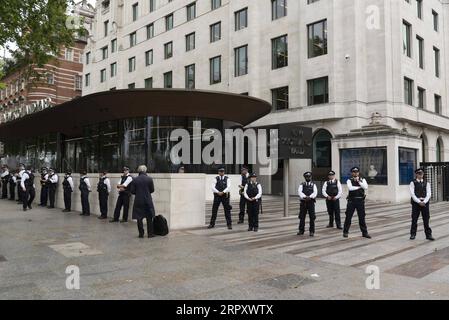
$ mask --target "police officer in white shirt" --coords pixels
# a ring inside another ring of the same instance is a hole
[[[298,190],[298,194],[300,198],[300,207],[299,218],[300,222],[298,235],[303,235],[305,231],[305,221],[307,213],[309,214],[309,224],[310,222],[309,233],[310,237],[313,237],[315,233],[315,222],[316,218],[315,211],[315,207],[316,197],[318,196],[318,192],[316,184],[312,180],[312,172],[307,172],[303,174],[306,181],[299,186]]]
[[[51,168],[50,167],[49,172],[48,178],[47,180],[48,190],[49,204],[48,208],[52,209],[55,208],[56,189],[58,184],[59,178],[55,171],[55,169]]]
[[[1,178],[2,186],[2,199],[7,199],[8,197],[8,185],[10,178],[10,174],[9,169],[7,165],[3,165],[2,168]]]
[[[34,175],[31,167],[28,167],[26,171],[24,172],[23,172],[20,184],[20,187],[22,191],[22,195],[23,211],[27,211],[27,209],[32,209],[31,205],[34,200],[35,196],[35,192]]]
[[[228,229],[232,231],[232,223],[231,212],[232,208],[230,204],[230,200],[231,180],[228,176],[225,176],[225,168],[220,168],[218,172],[219,174],[215,179],[212,185],[212,190],[214,194],[214,200],[212,210],[212,214],[209,227],[207,228],[211,229],[214,228],[220,204],[223,204]]]
[[[243,194],[247,202],[248,214],[248,218],[249,226],[248,231],[258,232],[259,226],[259,206],[262,195],[262,186],[257,181],[257,174],[254,173],[250,175],[250,180],[245,185]]]
[[[74,190],[74,185],[71,171],[67,171],[65,175],[64,179],[62,183],[63,188],[64,208],[63,212],[70,212],[71,210],[72,194]]]
[[[21,187],[21,182],[22,176],[25,172],[25,165],[22,163],[19,164],[18,174],[16,178],[17,189],[18,197],[17,201],[20,205],[22,203],[23,195],[23,191]]]
[[[122,206],[123,208],[123,216],[121,222],[126,223],[128,220],[129,205],[131,196],[131,193],[129,187],[133,180],[132,176],[130,174],[130,169],[127,167],[123,167],[123,174],[120,179],[117,185],[117,188],[119,196],[118,196],[114,212],[114,217],[108,222],[114,223],[119,222],[120,214]]]
[[[97,186],[97,190],[99,198],[99,203],[101,215],[97,218],[101,220],[107,219],[108,207],[108,201],[109,195],[111,191],[111,187],[110,180],[107,176],[107,171],[103,171],[100,175],[99,181]]]
[[[334,171],[330,171],[328,175],[328,181],[325,181],[322,188],[322,193],[326,200],[326,204],[329,217],[329,223],[327,228],[334,228],[334,219],[336,224],[337,229],[342,230],[341,224],[340,203],[340,199],[343,193],[342,188],[340,181],[336,179],[335,175],[336,175]]]
[[[423,221],[426,239],[431,241],[435,240],[432,235],[432,230],[429,225],[430,221],[430,210],[431,188],[430,183],[424,179],[424,170],[420,168],[415,171],[416,177],[417,178],[410,183],[410,189],[412,209],[412,218],[411,235],[410,239],[415,241],[417,232],[418,224],[418,220],[421,213]]]
[[[91,186],[89,178],[87,176],[87,171],[82,171],[80,179],[80,182],[79,189],[81,193],[81,199],[82,211],[81,216],[90,216],[90,214],[89,193],[91,192]]]

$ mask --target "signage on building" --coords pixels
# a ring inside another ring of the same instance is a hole
[[[53,106],[52,103],[51,98],[47,98],[35,102],[31,104],[23,106],[18,107],[13,110],[3,112],[0,117],[0,123],[4,123],[15,120],[34,113],[39,112]]]
[[[278,145],[279,151],[279,159],[283,160],[294,159],[312,159],[313,154],[312,145],[313,136],[311,128],[304,127],[294,124],[279,125],[279,141]]]

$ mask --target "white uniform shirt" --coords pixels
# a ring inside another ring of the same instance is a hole
[[[88,190],[89,191],[91,191],[91,186],[89,178],[86,176],[82,176],[81,179],[85,178],[84,179],[85,184],[86,183]]]
[[[22,178],[20,184],[22,189],[25,189],[25,181],[29,179],[30,177],[28,173],[26,172],[25,171],[22,175]],[[34,182],[33,183],[33,187],[35,187]]]
[[[21,179],[23,175],[25,172],[25,170],[21,170],[20,172],[19,170],[18,177]]]
[[[107,187],[107,190],[109,194],[111,191],[111,186],[110,179],[106,177],[104,181],[104,182]]]
[[[240,175],[240,184],[238,185],[242,186],[243,184],[243,177],[244,176]],[[248,172],[246,175],[247,180],[248,178],[249,180],[249,176],[250,176]],[[249,184],[249,181],[248,182]]]
[[[53,175],[51,178],[49,175],[48,180],[52,183],[56,183],[54,184],[58,183],[58,176],[57,174],[53,174]]]
[[[258,185],[258,193],[255,198],[257,200],[261,198],[262,196],[262,187],[259,183]],[[245,185],[244,192],[244,196],[247,200],[251,200],[247,194],[248,185],[252,183],[251,182],[247,182],[249,183]]]
[[[347,182],[347,186],[349,191],[355,191],[361,189],[368,190],[368,185],[367,181],[363,178],[362,177],[359,181],[360,186],[353,186],[350,178],[349,180],[348,178]]]
[[[217,176],[212,185],[212,189],[213,193],[219,193],[219,192],[216,188],[217,178],[224,180],[224,178],[227,176],[220,177],[222,176]],[[223,192],[223,193],[227,193],[230,192],[231,184],[231,180],[228,176],[227,183],[227,187]]]
[[[67,182],[68,182],[73,192],[74,188],[74,185],[73,178],[70,176],[67,177]]]
[[[337,180],[335,179],[331,181],[328,181],[324,182],[322,189],[322,192],[323,196],[327,198],[329,196],[326,191],[327,190],[328,182],[334,182]],[[341,181],[337,181],[338,194],[337,195],[335,198],[335,199],[339,199],[341,198],[343,193],[342,186],[340,182]]]
[[[124,183],[122,184],[121,181],[122,181],[120,177],[120,179],[117,184],[117,186],[119,185],[124,185],[122,186],[128,187],[128,186],[133,180],[132,176],[129,174],[128,174],[126,179]],[[118,190],[118,193],[120,193],[120,190]]]
[[[315,199],[317,197],[318,193],[317,187],[315,183],[312,182],[304,182],[308,185],[312,184],[313,183],[313,192],[310,196],[311,199]],[[303,184],[301,183],[298,189],[298,194],[301,200],[303,200],[308,197],[303,193]]]
[[[1,178],[3,178],[7,176],[8,174],[9,176],[9,170],[7,169],[5,169],[1,175]]]
[[[431,186],[429,182],[427,182],[426,189],[426,197],[422,202],[415,194],[415,186],[413,180],[410,184],[410,190],[411,196],[414,202],[419,203],[423,202],[426,204],[430,201],[431,197]],[[423,182],[423,180],[416,180],[419,182]]]

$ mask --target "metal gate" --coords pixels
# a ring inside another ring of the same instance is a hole
[[[427,179],[431,185],[432,191],[432,200],[437,202],[442,201],[449,201],[449,162],[439,162],[435,163],[421,163],[421,167],[424,169]]]

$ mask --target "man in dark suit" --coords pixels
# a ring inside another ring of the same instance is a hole
[[[155,215],[155,211],[153,203],[151,194],[154,193],[154,186],[153,179],[147,175],[147,166],[141,165],[138,169],[138,177],[134,178],[130,186],[131,193],[135,196],[132,217],[133,219],[137,220],[138,230],[139,234],[139,238],[143,238],[144,234],[143,219],[146,219],[147,225],[147,230],[148,238],[154,237],[153,228],[153,219]]]

